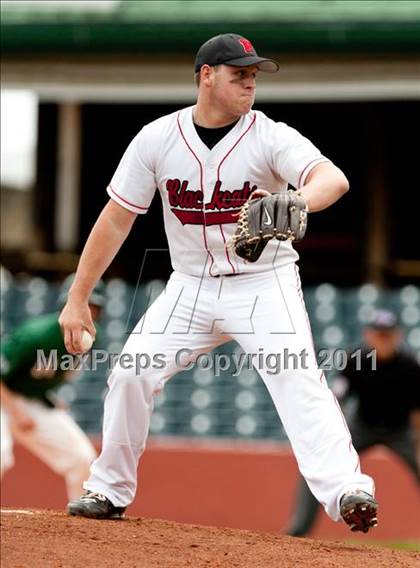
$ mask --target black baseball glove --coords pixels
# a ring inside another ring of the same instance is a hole
[[[307,208],[305,200],[295,191],[290,190],[261,198],[251,198],[241,207],[236,231],[227,244],[234,248],[237,255],[250,262],[257,261],[269,240],[273,238],[280,240],[287,240],[298,241],[302,240],[305,234],[307,225]]]

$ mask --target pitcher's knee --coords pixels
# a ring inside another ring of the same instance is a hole
[[[140,370],[134,366],[133,368],[123,368],[118,364],[111,374],[108,380],[108,385],[110,389],[114,390],[116,389],[126,391],[129,397],[131,393],[134,395],[141,393],[144,399],[148,402],[150,402],[154,394],[160,389],[161,389],[162,377],[158,370],[153,368]]]

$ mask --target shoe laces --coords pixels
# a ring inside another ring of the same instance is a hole
[[[80,500],[82,500],[88,502],[102,501],[103,502],[107,501],[107,499],[103,494],[96,492],[88,492],[81,496]]]

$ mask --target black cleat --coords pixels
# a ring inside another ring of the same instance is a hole
[[[121,519],[124,515],[126,507],[115,507],[108,498],[99,493],[88,491],[78,499],[68,503],[67,509],[68,515],[81,516],[94,519]]]
[[[370,494],[360,490],[356,490],[344,494],[340,501],[340,513],[343,519],[353,532],[359,531],[367,533],[369,529],[378,526],[377,514],[378,504]]]

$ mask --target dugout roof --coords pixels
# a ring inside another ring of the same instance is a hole
[[[325,52],[381,52],[420,53],[420,2],[413,0],[393,2],[389,1],[271,1],[261,0],[256,2],[240,1],[86,1],[68,3],[64,0],[40,2],[6,1],[2,2],[2,55],[48,53],[89,54],[114,53],[166,53],[170,52],[191,53],[209,36],[230,31],[235,31],[250,36],[261,51],[298,53]]]

